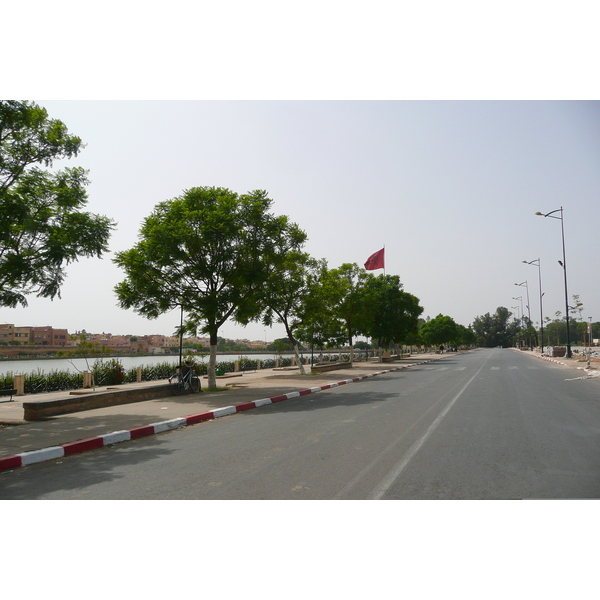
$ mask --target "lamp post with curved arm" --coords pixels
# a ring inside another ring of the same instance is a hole
[[[568,299],[567,282],[566,259],[564,231],[563,206],[560,208],[545,214],[538,212],[534,213],[538,216],[548,217],[561,220],[562,241],[563,255],[563,261],[558,261],[563,269],[564,273],[565,298],[566,312],[565,317],[566,321],[567,343],[567,359],[572,357],[570,342],[569,317],[569,310]],[[554,216],[554,213],[557,213],[560,212],[560,216]]]
[[[538,267],[539,281],[540,305],[540,325],[541,329],[540,340],[541,351],[543,355],[544,350],[543,331],[543,314],[542,299],[543,295],[542,291],[541,274],[541,263],[540,258],[530,261],[522,261],[523,263],[536,266]]]
[[[515,334],[515,338],[514,343],[515,343],[515,347],[519,347],[519,339],[518,334],[519,333]],[[519,307],[517,306],[511,306],[511,309],[516,310],[518,315]],[[519,319],[520,321],[520,316]]]
[[[512,299],[520,301],[521,305],[520,315],[519,319],[521,328],[523,329],[524,317],[523,304],[523,300],[522,296],[518,297],[512,297]],[[521,339],[521,341],[524,345],[524,339]]]
[[[522,296],[518,297],[512,297],[512,299],[517,300],[519,300],[521,303],[521,313],[519,318],[521,321],[521,325],[523,325],[523,319],[524,315],[523,306],[523,300]]]
[[[528,310],[528,318],[529,322],[527,328],[528,330],[531,325],[530,303],[528,289],[528,285],[527,281],[525,281],[521,283],[516,283],[513,285],[520,286],[524,286],[526,287],[527,297],[527,302],[526,306]],[[529,331],[528,333],[528,339],[530,343],[531,341],[531,337]],[[530,345],[531,348],[531,342],[529,345]]]

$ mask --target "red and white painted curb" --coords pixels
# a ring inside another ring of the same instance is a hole
[[[544,360],[565,366],[569,366],[568,364],[562,361],[557,360],[553,358],[542,355],[532,355],[539,358]],[[579,370],[583,370],[590,377],[597,377],[599,374],[597,370],[585,368],[586,367],[575,367]]]
[[[123,430],[84,439],[38,450],[29,451],[6,457],[0,457],[0,472],[60,458],[71,455],[167,431],[181,428],[225,416],[321,391],[403,369],[428,363],[446,357],[442,357],[416,363],[407,364],[402,366],[333,383],[276,396],[224,407],[213,410],[184,417],[175,418],[127,430]]]

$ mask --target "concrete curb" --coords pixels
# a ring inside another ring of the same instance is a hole
[[[11,470],[15,468],[56,459],[66,456],[123,442],[171,430],[177,429],[255,408],[318,392],[343,385],[357,382],[377,376],[443,359],[441,357],[415,363],[408,364],[378,372],[294,392],[220,408],[210,411],[172,419],[134,428],[129,430],[117,431],[102,435],[84,439],[38,450],[30,451],[0,458],[0,472]]]
[[[538,354],[532,354],[534,357],[568,367],[570,366],[566,363],[555,359],[550,357],[537,355]],[[590,377],[597,377],[599,374],[597,370],[588,369],[584,367],[575,366],[575,368],[579,370],[583,370]]]

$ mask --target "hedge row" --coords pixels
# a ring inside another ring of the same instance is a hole
[[[78,389],[83,388],[83,374],[57,370],[46,372],[39,370],[25,375],[24,380],[25,394],[30,394]],[[137,381],[137,367],[126,370],[118,359],[99,359],[94,364],[92,370],[96,386],[118,385],[124,383],[133,383]],[[165,380],[173,374],[175,367],[172,363],[166,362],[151,366],[143,365],[141,375],[142,381],[148,381]],[[256,371],[258,360],[244,358],[239,361],[239,371]],[[14,388],[14,372],[8,372],[0,375],[0,388]],[[235,368],[235,361],[224,361],[216,363],[216,370],[222,372],[233,372]],[[261,360],[261,369],[275,368],[275,359]],[[197,364],[196,369],[200,376],[207,374],[207,364]],[[292,362],[290,358],[285,358],[280,361],[280,366],[289,366]]]

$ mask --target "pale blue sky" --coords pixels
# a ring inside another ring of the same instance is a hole
[[[570,296],[579,293],[585,315],[600,321],[600,301],[597,284],[600,171],[600,106],[599,102],[515,101],[52,101],[36,100],[62,121],[88,145],[70,164],[90,169],[89,210],[107,215],[119,223],[110,242],[112,254],[102,260],[83,260],[71,267],[60,301],[30,299],[28,309],[3,309],[0,321],[24,325],[43,325],[127,334],[172,333],[179,317],[173,312],[153,322],[117,308],[113,288],[123,275],[109,260],[113,253],[135,244],[141,221],[158,202],[174,197],[191,186],[225,186],[239,193],[255,189],[267,189],[277,213],[288,215],[308,233],[307,251],[335,267],[345,262],[363,263],[369,255],[386,245],[386,273],[399,275],[407,291],[420,298],[425,317],[445,313],[464,325],[499,306],[521,306],[513,297],[522,296],[526,305],[525,288],[513,285],[528,280],[532,320],[539,321],[538,271],[520,261],[541,258],[545,315],[553,316],[557,310],[564,311],[560,222],[534,216],[535,211],[547,212],[564,206]],[[258,324],[243,328],[228,324],[222,328],[222,336],[264,339],[264,328]],[[282,327],[267,332],[268,340],[283,334]]]

